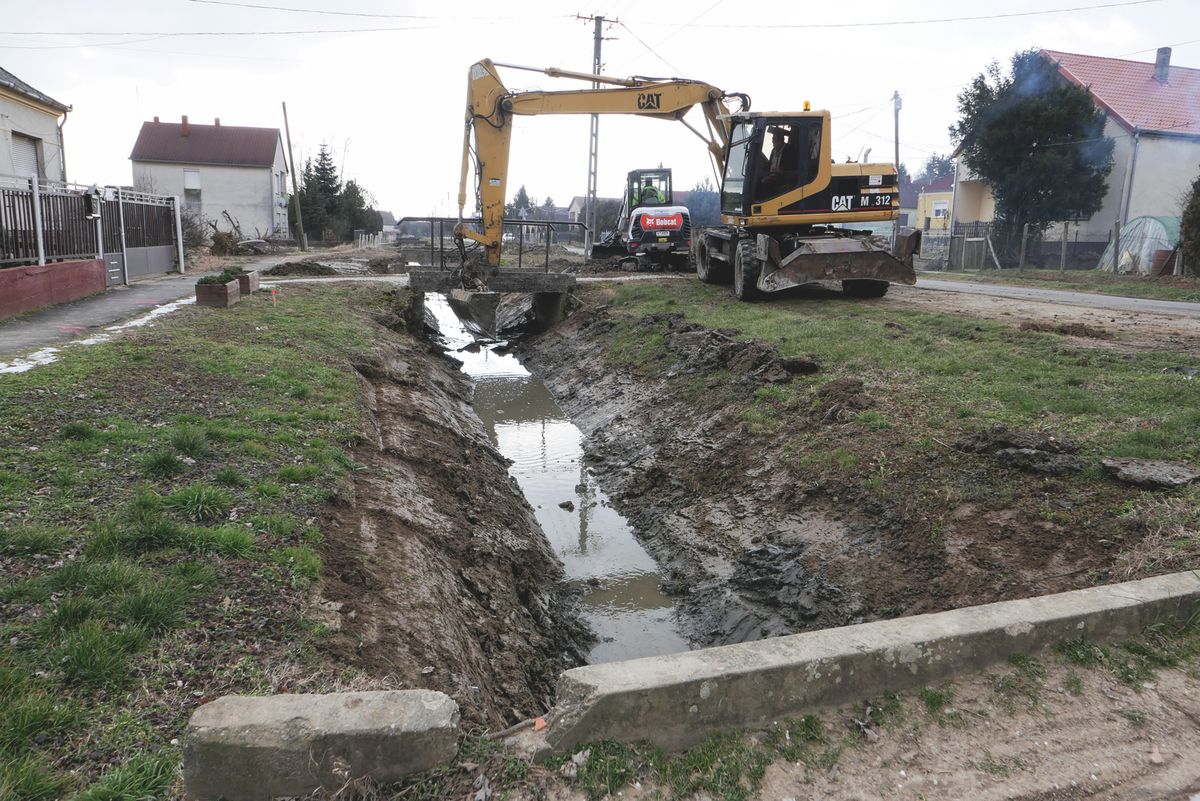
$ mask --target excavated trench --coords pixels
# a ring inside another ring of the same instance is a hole
[[[597,636],[586,660],[595,663],[677,652],[691,647],[680,631],[674,602],[659,589],[662,579],[657,564],[639,543],[626,519],[613,507],[583,456],[583,435],[560,408],[540,379],[530,373],[514,355],[497,352],[496,343],[480,344],[441,295],[426,294],[425,308],[436,324],[442,343],[474,384],[472,406],[499,453],[509,461],[509,471],[533,509],[538,522],[556,556],[563,562],[566,584],[581,598],[580,614]]]

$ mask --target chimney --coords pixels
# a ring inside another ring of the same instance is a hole
[[[160,118],[158,116],[154,116],[153,121],[154,123],[158,123],[160,122]]]
[[[214,121],[214,125],[219,127],[221,124],[220,117],[216,117]]]
[[[1172,51],[1170,47],[1161,47],[1157,51],[1154,73],[1154,77],[1159,83],[1166,84],[1169,82],[1169,72],[1170,60]]]
[[[188,137],[190,133],[190,128],[187,115],[182,115],[181,132],[181,136]]]

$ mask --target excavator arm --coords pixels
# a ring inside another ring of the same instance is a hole
[[[549,68],[533,70],[546,75],[603,84],[600,88],[566,91],[542,91],[510,92],[503,84],[492,61],[485,59],[470,67],[458,206],[460,219],[455,235],[480,243],[485,250],[487,263],[493,268],[499,267],[513,117],[519,115],[566,114],[626,114],[681,122],[704,141],[721,170],[729,135],[727,98],[739,98],[743,110],[749,109],[749,97],[739,94],[728,94],[704,82],[679,79],[618,78]],[[482,226],[478,231],[462,222],[473,165]],[[688,124],[683,117],[694,106],[702,107],[708,134]]]

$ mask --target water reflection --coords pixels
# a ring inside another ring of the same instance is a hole
[[[658,590],[659,577],[656,565],[634,537],[626,521],[611,506],[582,461],[582,435],[559,408],[542,382],[523,368],[514,356],[500,355],[485,347],[458,351],[453,355],[463,362],[462,370],[476,381],[474,407],[500,452],[513,462],[509,470],[520,485],[552,547],[564,563],[568,579],[582,591],[585,615],[601,638],[589,657],[594,663],[688,650],[689,646],[676,629],[672,602]],[[443,337],[452,350],[471,346],[473,338],[463,327],[442,296],[426,294],[426,305],[436,318]]]

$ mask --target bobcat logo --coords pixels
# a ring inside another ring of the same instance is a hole
[[[832,196],[832,204],[831,208],[833,212],[844,211],[849,211],[852,209],[853,201],[853,196]]]

